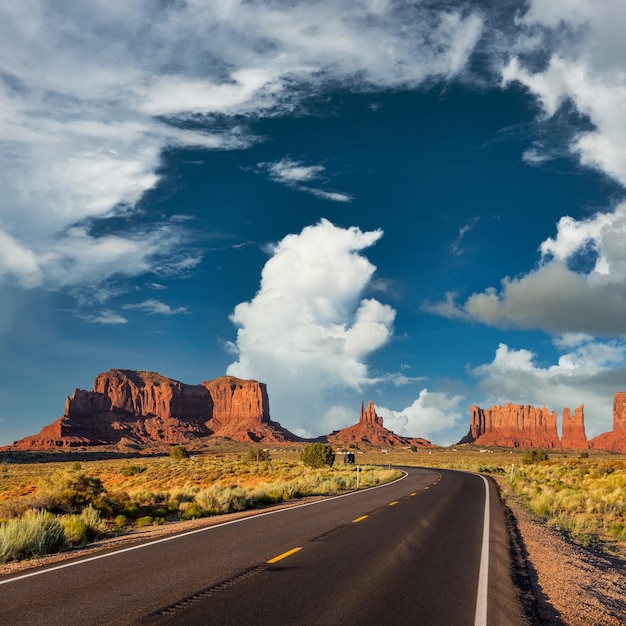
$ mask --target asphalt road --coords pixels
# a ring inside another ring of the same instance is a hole
[[[265,513],[87,558],[0,578],[0,624],[80,625],[85,624],[269,624],[392,625],[396,624],[500,626],[524,624],[511,581],[508,544],[503,512],[493,486],[480,476],[461,472],[405,468],[408,476],[392,484],[310,504]]]

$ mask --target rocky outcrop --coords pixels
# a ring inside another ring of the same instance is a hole
[[[209,436],[221,436],[240,441],[261,441],[271,443],[299,440],[277,423],[270,420],[269,401],[265,384],[255,381],[226,376],[197,385],[188,385],[153,372],[113,369],[96,377],[92,392],[78,389],[66,400],[64,415],[57,421],[43,428],[39,434],[15,442],[11,449],[28,450],[111,444],[123,442],[140,444],[159,443],[178,444]]]
[[[573,416],[569,408],[564,407],[562,417],[562,426],[561,447],[567,449],[578,449],[583,450],[589,448],[589,443],[585,434],[584,417],[584,405],[581,405],[575,409]]]
[[[626,392],[618,392],[614,394],[613,413],[613,431],[599,435],[590,441],[590,446],[593,448],[615,452],[626,453]]]
[[[490,409],[485,410],[473,405],[470,410],[471,416],[469,433],[458,443],[472,443],[485,446],[494,445],[510,447],[549,448],[561,448],[557,430],[557,417],[556,412],[550,412],[546,407],[536,408],[530,405],[517,405],[510,402],[503,406],[494,406]]]
[[[329,443],[340,445],[344,445],[364,443],[376,446],[402,446],[435,447],[428,441],[421,438],[410,438],[397,435],[383,426],[383,418],[377,414],[374,404],[371,400],[366,409],[362,401],[358,423],[351,426],[334,432],[326,438]]]

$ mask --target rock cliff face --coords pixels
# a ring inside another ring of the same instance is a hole
[[[585,433],[584,418],[584,406],[580,405],[571,416],[570,408],[564,407],[562,417],[562,426],[561,447],[567,449],[586,449],[590,447]]]
[[[418,447],[435,447],[428,441],[421,438],[410,438],[397,435],[383,426],[383,418],[377,414],[374,404],[371,400],[366,408],[362,402],[358,423],[328,435],[327,442],[335,444],[365,443],[376,446],[405,446],[414,445]]]
[[[613,413],[613,431],[599,435],[591,440],[590,447],[615,452],[626,453],[626,392],[618,392],[614,394]]]
[[[494,406],[490,409],[485,410],[475,406],[471,407],[470,429],[467,436],[462,439],[459,443],[474,443],[478,445],[495,445],[513,447],[561,448],[561,444],[558,436],[556,423],[557,419],[556,412],[551,412],[545,407],[539,409],[528,405],[516,405],[508,402],[505,406]]]
[[[28,450],[94,445],[126,443],[183,443],[211,435],[227,437],[239,441],[262,441],[270,443],[299,440],[297,437],[270,419],[268,394],[263,383],[226,376],[197,385],[188,385],[153,372],[113,369],[96,377],[92,391],[76,389],[66,401],[64,415],[57,421],[43,428],[39,434],[18,441],[10,448]]]

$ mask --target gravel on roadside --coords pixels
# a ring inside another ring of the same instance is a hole
[[[512,544],[516,544],[517,554],[513,557],[526,568],[524,584],[530,586],[535,606],[529,611],[533,626],[543,625],[592,626],[624,626],[626,622],[626,561],[576,545],[561,533],[548,527],[529,513],[515,497],[509,497],[506,503],[512,515],[513,530]]]

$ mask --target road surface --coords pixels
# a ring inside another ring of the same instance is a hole
[[[406,468],[406,477],[391,484],[300,506],[265,513],[55,565],[0,577],[0,624],[92,625],[97,624],[274,624],[379,625],[408,624],[458,626],[515,626],[524,624],[509,571],[509,552],[503,512],[493,485],[479,475],[453,471]]]

